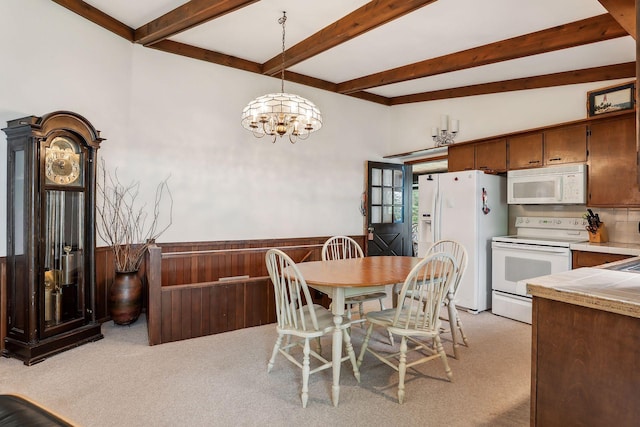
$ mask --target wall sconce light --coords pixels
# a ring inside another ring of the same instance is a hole
[[[431,133],[433,139],[436,143],[436,147],[444,146],[452,144],[454,139],[459,131],[459,120],[455,119],[450,120],[448,115],[442,115],[440,122],[440,127],[433,127]]]

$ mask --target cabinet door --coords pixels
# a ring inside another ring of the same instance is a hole
[[[499,139],[495,140],[476,144],[476,155],[475,168],[479,170],[483,170],[499,172],[505,172],[507,168],[506,165],[506,139]]]
[[[475,144],[468,144],[466,145],[459,145],[457,146],[453,145],[448,147],[448,171],[451,172],[467,170],[473,170],[475,167]]]
[[[640,189],[637,182],[636,149],[635,116],[628,116],[623,118],[589,124],[590,132],[589,141],[588,206],[624,207],[629,206],[640,206]]]
[[[542,166],[543,144],[543,137],[541,133],[532,134],[514,137],[509,138],[508,142],[509,162],[509,170],[516,169],[533,168]]]
[[[550,130],[544,132],[544,161],[545,165],[549,165],[569,163],[586,162],[587,158],[587,124],[581,124],[576,126],[571,126]]]
[[[584,267],[591,267],[625,259],[632,257],[631,255],[624,255],[595,252],[581,251],[572,251],[572,260],[573,258],[572,267],[574,269]]]

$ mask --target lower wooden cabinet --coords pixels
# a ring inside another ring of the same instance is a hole
[[[633,255],[625,255],[606,253],[583,251],[572,251],[572,268],[574,269],[584,267],[591,267],[600,265],[625,259],[633,257]]]

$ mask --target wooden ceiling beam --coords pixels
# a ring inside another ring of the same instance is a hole
[[[234,68],[241,70],[259,74],[262,74],[260,64],[255,62],[189,45],[169,40],[162,40],[147,47],[157,50],[178,55]],[[331,82],[292,72],[285,71],[285,80],[307,86],[334,92],[336,92],[337,88],[336,84]],[[351,93],[349,96],[385,105],[390,105],[390,98],[362,91]]]
[[[598,0],[602,5],[623,28],[636,40],[636,23],[635,0]]]
[[[260,0],[191,0],[156,19],[136,29],[134,37],[134,42],[147,46],[153,44],[186,30],[239,9],[256,2]]]
[[[121,22],[81,0],[51,0],[56,3],[98,25],[131,42],[134,40],[134,30]]]
[[[338,92],[347,94],[353,92],[414,79],[486,65],[514,59],[626,36],[629,35],[609,13],[605,14],[490,44],[392,69],[344,82],[338,84]]]
[[[382,25],[414,11],[436,1],[437,0],[374,0],[361,7],[286,50],[284,64],[285,69],[352,39]],[[274,75],[282,71],[282,55],[278,54],[263,64],[263,73],[267,75]]]
[[[396,105],[445,99],[498,93],[558,86],[626,78],[635,78],[635,62],[624,63],[578,70],[502,81],[454,88],[396,97],[391,98],[391,105]]]

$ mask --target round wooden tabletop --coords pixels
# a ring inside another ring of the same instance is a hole
[[[339,260],[302,262],[296,265],[307,283],[311,285],[318,285],[342,287],[379,286],[403,282],[413,267],[420,262],[423,258],[403,256],[376,256],[372,257]]]

